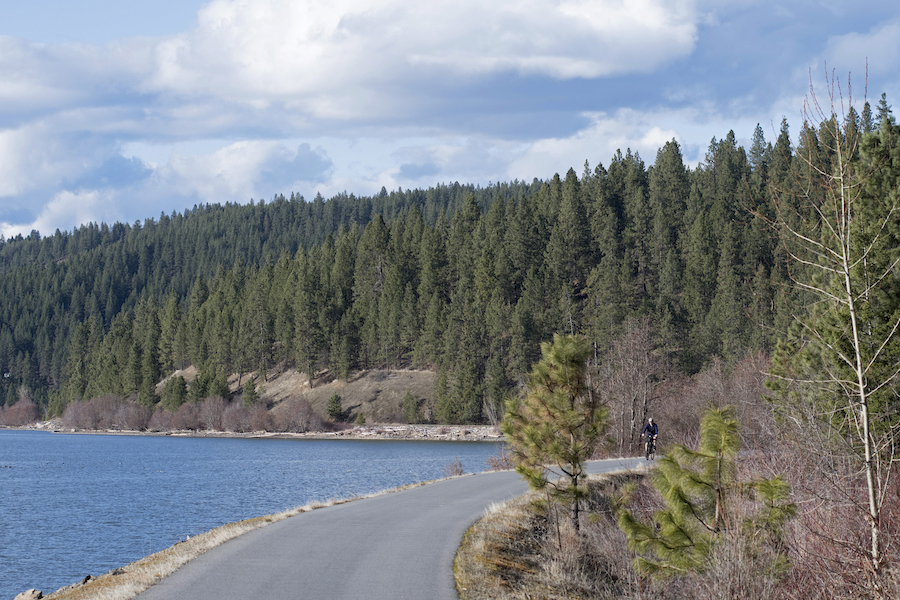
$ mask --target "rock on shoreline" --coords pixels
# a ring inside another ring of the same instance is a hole
[[[467,441],[476,441],[499,442],[503,440],[503,436],[498,427],[487,425],[424,425],[402,424],[379,424],[355,426],[347,429],[329,432],[310,432],[300,433],[259,431],[242,433],[210,430],[205,431],[182,430],[157,432],[126,430],[77,430],[63,427],[59,422],[49,421],[15,429],[43,430],[58,433],[73,433],[123,435],[142,435],[196,437],[266,438],[371,440],[375,439],[394,440]]]

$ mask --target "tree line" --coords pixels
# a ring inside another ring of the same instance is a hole
[[[733,132],[710,142],[704,161],[695,168],[686,167],[677,141],[665,143],[649,167],[636,152],[617,152],[610,162],[542,181],[504,183],[481,187],[457,184],[359,197],[346,194],[307,202],[298,195],[245,205],[207,205],[134,224],[94,225],[42,238],[37,232],[0,244],[0,363],[7,406],[27,394],[55,415],[73,401],[113,394],[172,407],[218,394],[227,375],[266,374],[278,365],[293,365],[314,380],[326,372],[344,378],[359,369],[417,367],[439,372],[433,418],[442,422],[479,422],[492,416],[540,355],[540,343],[560,332],[585,336],[597,363],[637,319],[649,324],[656,355],[684,374],[696,373],[715,356],[732,362],[756,351],[773,349],[805,291],[794,286],[781,236],[764,222],[778,210],[772,189],[790,189],[807,163],[797,157],[828,145],[826,124],[803,123],[795,148],[785,120],[772,144],[757,125],[749,150],[738,145]],[[869,105],[842,124],[845,135],[878,131],[877,123],[894,120],[884,95],[873,114]],[[156,385],[175,369],[195,365],[200,374],[188,387],[174,377],[159,394]]]

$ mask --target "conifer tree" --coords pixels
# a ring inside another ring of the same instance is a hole
[[[297,258],[297,277],[296,286],[293,293],[293,308],[295,337],[293,345],[295,349],[295,359],[299,371],[306,373],[311,383],[315,376],[324,336],[320,327],[319,312],[316,295],[316,271],[312,261],[312,255],[308,260],[305,254],[301,251]]]
[[[402,400],[402,409],[404,418],[406,422],[412,424],[421,422],[421,417],[418,400],[413,396],[411,392],[407,391]]]
[[[326,411],[328,416],[332,421],[337,422],[343,420],[344,413],[341,401],[341,397],[337,394],[333,394],[328,401]]]
[[[582,338],[556,334],[551,342],[541,343],[541,359],[534,366],[528,379],[527,390],[522,396],[509,400],[501,427],[516,462],[516,469],[534,490],[549,488],[552,496],[567,503],[570,508],[570,521],[575,530],[579,530],[581,502],[587,491],[582,479],[585,475],[585,463],[596,450],[606,426],[607,410],[600,403],[586,363],[592,352],[590,345]]]
[[[161,404],[171,412],[175,412],[187,399],[187,386],[185,380],[181,375],[171,377],[167,380],[163,389]]]
[[[219,368],[210,382],[207,392],[208,397],[221,397],[225,399],[228,399],[230,395],[230,388],[224,370]]]
[[[587,280],[587,266],[591,257],[590,232],[582,197],[580,184],[573,169],[569,169],[564,182],[561,186],[560,200],[546,249],[545,260],[548,278],[547,292],[558,302],[562,322],[558,325],[571,335],[581,328],[580,308],[576,300]]]
[[[728,359],[736,358],[739,352],[744,346],[742,325],[745,321],[743,307],[741,282],[736,272],[736,250],[734,246],[733,224],[727,223],[722,235],[719,253],[719,264],[715,296],[710,307],[707,329],[712,340],[715,340],[714,350]]]
[[[877,106],[875,118],[875,127],[880,128],[883,122],[887,122],[888,126],[896,125],[895,119],[892,112],[891,107],[887,102],[887,98],[886,93],[882,93]]]
[[[735,460],[740,447],[739,424],[731,407],[706,410],[701,419],[700,447],[696,451],[677,444],[659,461],[650,476],[653,486],[662,497],[666,508],[655,513],[651,523],[640,522],[629,510],[621,508],[618,515],[619,525],[627,537],[629,548],[637,553],[636,566],[643,573],[659,576],[684,575],[690,573],[702,573],[712,566],[717,546],[730,534],[749,547],[755,544],[776,544],[771,567],[783,567],[786,559],[779,551],[778,535],[786,522],[796,514],[796,507],[789,501],[790,487],[781,477],[751,483],[747,488],[756,490],[761,507],[755,514],[748,514],[749,510],[740,510],[742,482],[738,480]],[[773,533],[768,538],[758,534],[762,531]]]
[[[675,292],[679,287],[680,267],[672,261],[681,233],[679,225],[686,208],[686,202],[689,195],[690,187],[680,148],[674,139],[665,144],[657,153],[656,161],[649,177],[649,201],[652,221],[650,249],[654,273],[655,288],[660,294],[657,300],[657,309],[669,304],[669,311],[677,312]]]
[[[248,377],[242,388],[242,401],[245,407],[250,408],[254,406],[259,399],[259,393],[252,377]]]

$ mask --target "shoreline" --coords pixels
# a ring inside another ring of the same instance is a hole
[[[430,484],[450,477],[414,483],[369,494],[307,503],[302,506],[280,512],[225,524],[175,543],[168,547],[98,576],[89,575],[80,581],[44,595],[34,589],[22,591],[14,600],[20,598],[44,598],[48,600],[88,600],[102,594],[106,600],[130,600],[204,553],[241,535],[287,518],[318,509],[389,494]]]
[[[51,420],[28,426],[14,427],[4,427],[0,429],[43,431],[64,434],[79,434],[171,437],[270,439],[345,440],[437,441],[484,442],[500,443],[505,439],[498,427],[487,425],[447,425],[395,424],[359,425],[343,430],[328,432],[307,432],[303,433],[258,431],[252,432],[244,432],[179,430],[169,431],[107,430],[81,430],[64,427],[59,421]]]

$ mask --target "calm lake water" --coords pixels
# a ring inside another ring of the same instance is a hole
[[[312,501],[361,495],[444,476],[444,467],[458,457],[466,472],[484,471],[487,458],[500,450],[496,444],[453,442],[197,438],[71,434],[0,430],[0,600],[7,600],[32,587],[47,594],[89,575],[99,575],[220,525],[296,507]]]

